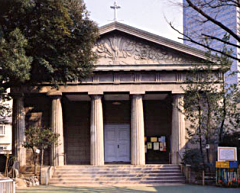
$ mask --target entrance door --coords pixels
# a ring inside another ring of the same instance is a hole
[[[104,129],[105,139],[105,162],[130,162],[130,126],[128,125],[106,125]]]

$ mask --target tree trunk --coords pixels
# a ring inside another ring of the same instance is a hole
[[[33,150],[35,149],[32,149],[33,153],[34,169],[34,174],[36,177],[37,173],[37,156],[35,151]]]
[[[204,160],[204,156],[202,144],[202,137],[201,122],[201,107],[200,98],[198,95],[198,125],[199,135],[198,133],[199,141],[200,151],[202,159],[202,160],[203,166],[205,162]]]
[[[225,78],[223,78],[222,95],[223,93],[222,97],[223,95],[223,109],[222,120],[219,133],[219,140],[218,144],[219,144],[221,143],[223,139],[222,138],[224,130],[224,126],[227,113],[226,110],[226,97],[225,82]]]
[[[40,165],[42,168],[43,164],[44,153],[44,149],[42,147],[41,154],[41,165]]]
[[[220,128],[219,135],[219,144],[222,142],[222,138],[224,130],[224,126],[226,117],[226,98],[225,97],[227,96],[224,96],[223,99],[223,116]]]
[[[40,170],[40,181],[41,179],[41,173],[42,175],[41,171],[43,164],[44,150],[44,148],[42,148],[41,151],[41,157]]]
[[[207,125],[206,140],[206,144],[209,144],[209,135],[211,118],[211,105],[209,100],[208,95],[206,96],[208,108],[207,109],[208,113],[207,114]],[[206,149],[207,157],[207,163],[210,163],[209,153],[209,149]]]

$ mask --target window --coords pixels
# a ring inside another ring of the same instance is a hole
[[[0,146],[0,151],[7,150],[7,147],[5,146]]]
[[[5,125],[0,125],[0,136],[4,136],[5,134]]]

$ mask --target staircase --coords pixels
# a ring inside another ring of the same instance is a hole
[[[181,184],[185,183],[185,178],[181,172],[179,165],[171,165],[166,164],[164,165],[147,165],[143,166],[125,165],[115,165],[93,166],[87,165],[77,166],[68,165],[56,168],[52,178],[51,179],[49,184],[54,185],[79,186],[104,185],[108,186],[113,185],[151,185],[174,184]]]

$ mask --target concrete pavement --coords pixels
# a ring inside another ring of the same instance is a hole
[[[71,187],[49,186],[45,186],[33,187],[25,189],[19,189],[15,192],[20,193],[73,193],[77,192],[86,193],[227,193],[240,193],[240,188],[226,188],[218,187],[206,186],[184,185],[178,185],[176,186],[156,186],[152,187],[140,186],[118,187],[113,186],[109,187]]]

